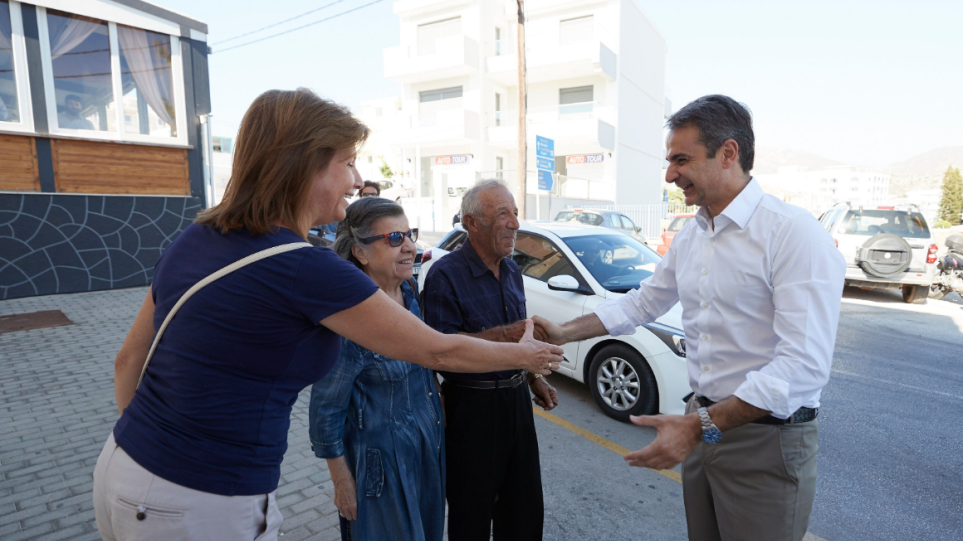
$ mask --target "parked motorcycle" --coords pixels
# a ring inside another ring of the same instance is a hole
[[[945,257],[937,262],[937,272],[931,285],[928,297],[938,299],[951,292],[955,292],[963,296],[963,235],[955,234],[950,236],[944,241],[949,250]]]

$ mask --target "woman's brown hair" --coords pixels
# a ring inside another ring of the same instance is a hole
[[[309,89],[301,88],[293,91],[270,90],[257,97],[245,114],[240,127],[235,148],[232,173],[221,203],[198,214],[195,223],[212,226],[223,232],[243,227],[255,234],[267,233],[275,224],[297,225],[301,223],[313,177],[327,166],[337,151],[362,145],[369,134],[369,129],[352,115],[347,108],[321,98]]]

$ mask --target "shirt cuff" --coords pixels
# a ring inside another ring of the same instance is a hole
[[[790,406],[789,394],[790,388],[789,383],[781,379],[756,371],[747,373],[746,381],[741,384],[733,394],[745,402],[758,408],[770,411],[775,418],[788,419],[794,412]]]
[[[610,299],[597,306],[594,312],[600,320],[608,333],[612,336],[631,335],[636,332],[636,328],[620,306],[619,301],[628,298],[627,295],[616,299]]]
[[[339,440],[331,443],[313,443],[312,446],[317,458],[328,459],[333,459],[344,455],[344,451],[343,440]]]

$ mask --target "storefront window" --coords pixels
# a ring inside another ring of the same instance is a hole
[[[56,104],[56,122],[60,129],[117,132],[111,73],[110,42],[107,22],[48,9],[47,20]]]
[[[120,49],[121,77],[126,132],[165,137],[176,137],[176,117],[172,71],[171,38],[167,35],[121,25],[117,25],[117,35]]]
[[[20,118],[16,76],[14,62],[12,20],[9,2],[5,0],[0,0],[0,122],[7,122],[20,123]]]

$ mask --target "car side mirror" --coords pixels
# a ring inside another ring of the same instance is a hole
[[[635,232],[637,233],[641,233],[641,227],[636,226],[635,228]]]
[[[548,289],[555,291],[565,291],[586,294],[587,293],[573,276],[567,275],[559,275],[553,277],[548,280]]]

